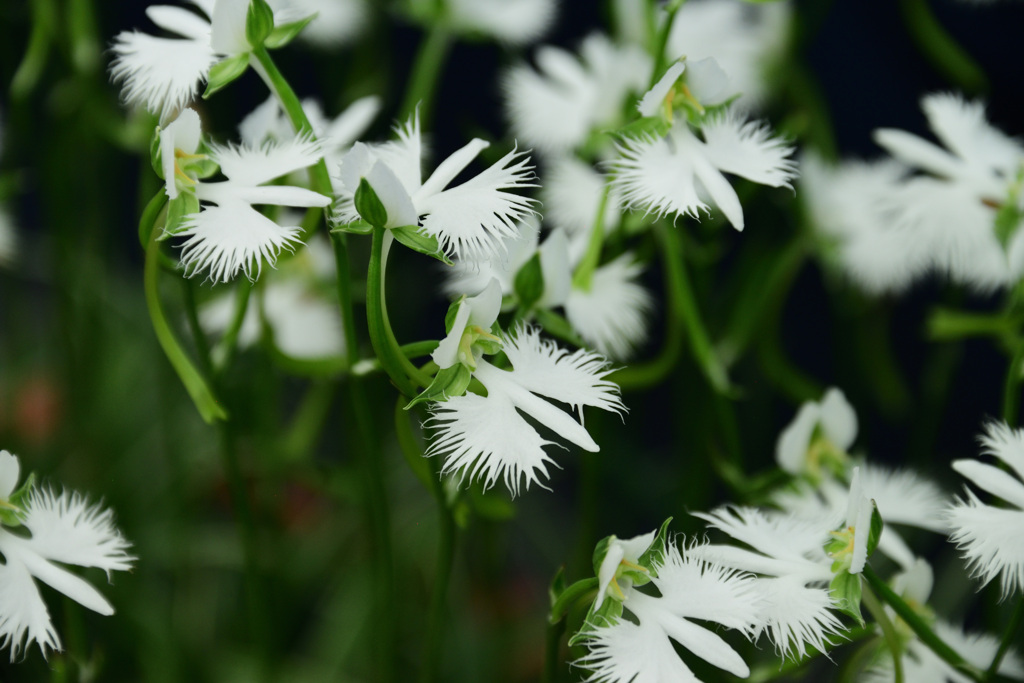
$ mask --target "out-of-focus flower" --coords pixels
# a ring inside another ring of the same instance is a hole
[[[950,537],[958,546],[973,575],[987,584],[997,576],[1001,577],[1003,599],[1024,589],[1024,430],[1009,428],[1004,422],[987,424],[986,432],[982,437],[983,453],[996,457],[1008,466],[1013,473],[973,460],[958,460],[953,462],[953,468],[976,486],[1007,502],[1007,508],[983,504],[971,489],[966,490],[967,498],[959,501],[949,510],[948,519],[952,530]]]
[[[34,578],[43,582],[84,606],[103,615],[113,615],[114,608],[92,585],[60,566],[98,567],[106,572],[129,570],[135,558],[126,553],[131,546],[114,525],[112,512],[76,493],[64,491],[59,494],[48,488],[33,488],[31,479],[21,488],[15,491],[20,475],[20,465],[17,458],[6,451],[0,451],[0,551],[4,561],[0,566],[0,647],[9,647],[12,661],[35,641],[45,657],[48,651],[61,649],[60,640]],[[23,526],[31,535],[23,535],[16,530]]]
[[[506,110],[514,136],[520,141],[543,153],[566,153],[583,144],[592,133],[607,129],[616,129],[626,122],[623,118],[627,96],[644,90],[652,68],[649,56],[640,47],[615,45],[607,36],[596,34],[587,37],[580,46],[579,56],[560,48],[546,46],[538,49],[535,56],[536,70],[525,64],[517,65],[504,74],[502,82]]]
[[[846,458],[846,452],[853,443],[857,433],[857,415],[841,390],[832,387],[825,394],[820,402],[810,401],[803,404],[794,419],[781,433],[776,444],[776,461],[783,470],[795,475],[806,473],[816,478],[820,477],[823,465],[842,471]]]
[[[321,49],[328,49],[342,46],[351,42],[359,36],[367,24],[369,9],[365,0],[268,0],[276,15],[280,12],[289,12],[296,16],[307,17],[316,14],[315,18],[303,29],[299,36],[300,40]]]
[[[355,206],[355,193],[363,179],[371,186],[387,213],[386,228],[419,226],[422,233],[436,239],[441,250],[451,257],[477,259],[500,255],[504,238],[517,235],[516,222],[531,214],[534,200],[506,191],[532,186],[533,173],[526,154],[513,150],[479,174],[457,186],[447,187],[489,143],[477,138],[444,160],[424,182],[421,175],[422,148],[418,118],[414,116],[406,125],[397,129],[398,141],[377,145],[355,144],[342,160],[336,185],[338,191],[337,218],[340,223],[352,222],[361,218]]]
[[[455,29],[462,32],[477,33],[492,37],[503,43],[514,46],[526,45],[540,39],[550,28],[555,18],[557,5],[556,0],[448,0],[446,8],[448,14],[447,18]]]
[[[791,9],[787,2],[753,4],[739,0],[688,0],[680,10],[673,25],[666,48],[669,58],[686,57],[689,62],[713,58],[725,72],[734,91],[742,94],[737,103],[744,110],[758,107],[768,96],[768,73],[782,56],[787,38]]]
[[[803,156],[799,196],[806,199],[814,225],[834,243],[835,256],[843,271],[853,283],[870,293],[877,294],[902,291],[925,273],[929,266],[928,253],[915,232],[894,226],[890,217],[884,208],[885,198],[908,172],[903,165],[893,160],[869,162],[847,161],[833,168],[816,155],[809,153]],[[826,248],[826,256],[830,255],[829,244]]]
[[[931,268],[982,291],[1008,286],[1018,280],[1024,271],[1024,232],[1020,228],[1024,213],[1024,150],[1020,144],[989,124],[982,105],[950,94],[932,94],[921,101],[931,127],[944,148],[902,130],[878,129],[874,139],[898,161],[922,173],[906,178],[879,197],[878,206],[886,215],[890,230],[904,231],[917,249],[923,252]]]

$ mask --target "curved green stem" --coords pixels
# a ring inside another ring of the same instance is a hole
[[[217,375],[223,374],[231,365],[238,348],[237,340],[242,326],[244,322],[250,301],[253,285],[248,279],[242,278],[236,286],[235,308],[227,329],[217,349],[217,355],[220,359],[216,371]]]
[[[154,331],[165,354],[171,363],[204,420],[209,424],[227,419],[227,413],[219,403],[205,379],[185,352],[166,319],[159,296],[159,285],[161,246],[159,239],[160,231],[152,223],[149,230],[149,239],[145,255],[144,274],[144,285],[146,302]],[[151,202],[143,216],[144,220],[151,216]]]
[[[13,100],[19,100],[27,96],[39,81],[49,53],[51,38],[56,29],[56,21],[60,14],[53,0],[32,0],[31,5],[32,25],[25,54],[11,81],[10,92]]]
[[[1020,385],[1022,374],[1024,370],[1024,342],[1017,342],[1017,344],[1008,367],[1004,387],[1002,418],[1010,428],[1017,426],[1020,410]]]
[[[900,7],[908,30],[912,39],[939,72],[956,86],[971,94],[981,93],[988,89],[988,81],[984,72],[973,59],[946,30],[934,15],[927,0],[900,0]]]
[[[985,674],[986,681],[994,681],[1004,658],[1015,641],[1016,634],[1024,620],[1024,597],[1018,601],[1013,615],[1005,631],[999,647]]]
[[[566,629],[566,621],[563,619],[553,623],[548,623],[545,644],[545,659],[544,668],[542,676],[542,683],[553,683],[557,680],[559,667],[561,661],[559,656],[560,650],[561,639]]]
[[[938,656],[957,671],[974,681],[981,682],[985,680],[985,674],[965,660],[933,631],[927,622],[879,577],[870,566],[865,566],[862,576],[882,601],[889,605],[914,632],[921,641]]]
[[[865,585],[862,591],[862,601],[881,629],[891,654],[893,663],[894,683],[903,683],[904,679],[902,660],[902,647],[899,636],[892,621],[886,612],[884,607],[869,587]]]
[[[586,252],[577,267],[572,280],[573,288],[584,291],[589,291],[591,286],[594,273],[599,265],[605,236],[605,230],[604,226],[606,210],[611,190],[610,184],[606,184],[599,200],[596,214]]]
[[[652,87],[659,80],[666,68],[668,62],[665,52],[667,45],[677,13],[685,3],[685,0],[671,0],[666,8],[666,17],[661,29],[656,38],[657,42],[653,47],[654,66],[648,87]]]
[[[576,582],[565,589],[556,599],[552,605],[548,619],[549,623],[556,623],[564,619],[570,608],[578,601],[591,592],[597,593],[601,581],[596,577],[591,577]]]
[[[433,103],[442,66],[452,44],[450,32],[443,24],[443,18],[433,23],[426,37],[422,42],[413,62],[413,68],[405,98],[400,109],[399,120],[404,121],[418,111],[421,124],[427,128],[432,119]]]
[[[381,365],[397,388],[408,397],[412,398],[417,394],[416,385],[409,377],[422,375],[401,352],[387,321],[384,297],[384,285],[385,269],[383,253],[383,245],[385,237],[384,228],[374,228],[372,238],[371,253],[367,278],[367,317],[371,342]],[[422,386],[429,386],[430,380],[424,377],[428,382]],[[417,374],[410,375],[410,369]]]

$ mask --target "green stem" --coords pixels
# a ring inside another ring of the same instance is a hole
[[[430,382],[401,352],[386,317],[386,303],[384,299],[384,287],[385,267],[383,255],[383,245],[385,237],[385,228],[374,228],[372,238],[371,254],[367,278],[367,316],[371,342],[378,358],[385,371],[399,390],[410,399],[417,394],[416,385],[409,377],[416,377],[421,386],[429,386]]]
[[[209,424],[227,419],[227,413],[219,403],[205,379],[185,352],[168,323],[161,304],[159,293],[159,285],[161,246],[159,239],[161,231],[151,224],[145,258],[144,271],[144,282],[145,296],[154,331],[165,354],[178,375],[204,420]],[[148,209],[154,205],[152,201],[143,216],[144,220],[153,213]]]
[[[966,661],[937,635],[915,610],[911,607],[898,595],[876,574],[870,566],[866,566],[861,574],[878,596],[895,611],[898,616],[910,627],[922,642],[944,661],[957,671],[974,681],[981,682],[985,680],[985,675],[978,669]]]
[[[587,250],[577,267],[572,280],[572,288],[585,291],[590,291],[593,276],[600,262],[605,233],[604,225],[606,210],[611,190],[610,184],[606,184],[600,198],[597,209],[597,214],[594,221]]]
[[[56,30],[55,23],[60,14],[53,0],[32,0],[31,5],[32,25],[25,54],[11,81],[10,92],[13,100],[19,100],[27,96],[38,82],[45,66],[51,43],[50,39]]]
[[[432,118],[433,103],[442,66],[451,46],[451,37],[447,29],[443,24],[443,19],[438,19],[432,25],[426,37],[422,42],[413,63],[413,69],[403,103],[400,110],[399,119],[405,121],[418,111],[421,125],[427,128]]]
[[[336,267],[338,272],[337,287],[346,342],[347,358],[350,366],[356,362],[359,353],[351,289],[351,278],[346,236],[342,233],[331,233],[331,239],[335,254]],[[262,68],[260,75],[265,77],[268,86],[278,99],[297,132],[305,132],[312,140],[316,139],[312,126],[302,107],[301,102],[290,85],[277,68],[266,48],[261,47],[254,50],[252,54]],[[333,196],[333,189],[325,160],[321,157],[308,171],[312,190],[327,196]],[[309,213],[303,224],[303,230],[311,232],[317,221]],[[309,236],[305,231],[304,236]]]
[[[1024,342],[1018,342],[1013,354],[1006,375],[1004,387],[1002,416],[1007,425],[1011,428],[1017,426],[1020,410],[1020,386],[1022,371],[1024,367]]]
[[[247,278],[241,278],[236,286],[236,293],[235,306],[232,318],[218,348],[218,355],[220,359],[219,366],[216,371],[218,376],[223,374],[231,365],[238,348],[237,340],[242,326],[244,322],[250,301],[253,285]]]
[[[585,597],[588,593],[593,592],[595,595],[599,588],[600,582],[596,576],[576,582],[565,589],[552,604],[548,619],[549,623],[553,624],[563,620],[567,613],[576,602]]]
[[[727,395],[730,391],[729,381],[725,369],[716,355],[698,309],[696,299],[686,269],[680,238],[675,229],[659,224],[656,229],[664,250],[668,267],[668,281],[673,294],[671,301],[689,336],[693,356],[716,392]]]
[[[1004,658],[1015,641],[1016,634],[1024,620],[1024,598],[1018,601],[1013,615],[1005,631],[998,650],[986,672],[985,677],[986,681],[994,681]]]
[[[554,683],[558,678],[558,674],[561,662],[560,653],[560,648],[561,640],[566,628],[566,621],[562,619],[556,622],[548,624],[545,642],[545,660],[542,681],[542,683]]]
[[[456,528],[452,512],[447,503],[442,480],[434,475],[431,479],[432,486],[438,509],[439,530],[437,556],[437,566],[432,591],[426,641],[425,665],[421,677],[424,683],[440,680],[440,664],[444,641],[443,637],[446,627],[447,596],[454,556]]]
[[[192,335],[201,370],[206,376],[213,377],[213,372],[209,345],[199,320],[196,298],[192,281],[188,278],[181,278],[186,316]]]
[[[988,89],[988,81],[984,72],[973,59],[946,30],[934,15],[927,0],[900,0],[900,7],[908,30],[912,39],[940,73],[958,87],[971,94],[981,93]]]
[[[862,601],[882,631],[892,657],[894,677],[894,683],[903,683],[904,679],[902,660],[902,646],[894,625],[886,612],[884,607],[868,586],[864,584],[862,592]]]
[[[288,462],[311,461],[317,437],[323,433],[323,428],[335,395],[336,384],[332,382],[318,379],[313,381],[291,421],[291,426],[281,440],[283,456]]]
[[[666,17],[663,25],[656,39],[657,41],[654,47],[653,55],[655,59],[654,66],[649,83],[649,88],[655,85],[667,67],[667,59],[665,53],[667,45],[677,13],[681,8],[686,0],[672,0],[666,8]]]

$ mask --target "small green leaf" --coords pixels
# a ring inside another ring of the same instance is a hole
[[[1010,242],[1020,226],[1023,217],[1021,212],[1017,207],[1015,203],[1007,201],[1003,203],[996,214],[994,226],[996,235],[1003,249],[1007,250]]]
[[[331,233],[347,233],[361,235],[367,235],[371,234],[374,227],[362,219],[348,223],[343,224],[331,229]]]
[[[180,192],[178,197],[168,203],[167,214],[163,233],[158,239],[163,240],[168,239],[184,229],[183,223],[185,218],[200,211],[199,200],[193,192]]]
[[[558,569],[558,570],[549,585],[548,592],[550,603],[553,607],[557,600],[564,592],[566,588],[566,584],[564,570],[564,565]]]
[[[830,596],[835,608],[856,620],[861,627],[865,623],[860,609],[862,586],[860,576],[851,574],[847,571],[843,571],[833,578],[830,585]]]
[[[12,494],[6,502],[0,500],[0,524],[11,527],[16,527],[22,525],[22,519],[25,506],[25,500],[31,492],[35,483],[35,473],[30,473],[21,487]]]
[[[624,126],[613,132],[613,135],[618,137],[641,138],[651,136],[658,138],[665,136],[669,130],[669,126],[663,117],[642,117]]]
[[[211,95],[225,87],[243,74],[248,66],[249,58],[248,53],[242,53],[223,60],[213,65],[210,71],[207,87],[203,95],[203,99],[208,99]]]
[[[519,305],[524,309],[529,309],[543,296],[545,285],[540,259],[540,255],[538,251],[517,272],[514,281],[514,288],[519,300]]]
[[[614,535],[610,535],[603,538],[597,543],[592,557],[594,573],[595,575],[599,575],[601,566],[607,554],[610,544],[616,538]]]
[[[644,576],[642,582],[634,580],[635,585],[642,585],[648,581],[650,576],[657,576],[657,568],[663,564],[665,555],[668,536],[668,527],[674,518],[670,517],[664,521],[651,545],[638,559],[637,564],[648,569],[650,573],[649,576]]]
[[[312,21],[318,16],[317,12],[305,18],[297,21],[283,24],[274,28],[264,41],[264,46],[270,49],[276,49],[287,45]]]
[[[404,226],[392,228],[392,234],[400,243],[413,250],[436,259],[449,266],[453,265],[452,261],[441,250],[435,237],[420,232],[418,226]]]
[[[445,400],[451,397],[465,394],[472,378],[471,371],[460,362],[450,367],[439,371],[430,386],[425,389],[405,406],[406,411],[417,405],[432,400]]]
[[[585,344],[573,327],[563,316],[548,309],[539,308],[534,311],[537,321],[546,332],[564,341],[567,341],[578,347],[583,347]]]
[[[456,317],[461,306],[467,297],[464,295],[451,303],[446,311],[445,324],[446,335],[451,333]]]
[[[872,498],[871,502],[872,506],[872,512],[869,532],[867,544],[867,557],[871,556],[878,545],[883,529],[883,520],[879,512],[875,502]]]
[[[161,135],[161,128],[157,126],[150,141],[150,158],[152,167],[156,175],[164,180],[164,175],[162,165],[162,156],[160,143]]]
[[[246,38],[252,48],[261,47],[274,29],[274,23],[273,10],[265,0],[250,0],[246,18]]]
[[[374,227],[383,229],[386,225],[388,220],[388,214],[386,209],[373,188],[365,178],[361,178],[354,197],[354,204],[357,211],[364,220]]]

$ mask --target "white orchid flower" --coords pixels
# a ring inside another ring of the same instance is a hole
[[[92,504],[82,495],[65,490],[59,494],[50,489],[33,488],[23,502],[19,518],[20,523],[31,535],[24,535],[0,525],[0,555],[3,559],[0,569],[0,647],[9,647],[12,661],[35,641],[45,657],[49,650],[61,650],[61,643],[34,579],[38,579],[84,606],[103,615],[112,615],[115,609],[92,585],[61,566],[74,565],[99,568],[107,572],[129,570],[135,558],[126,553],[130,544],[114,526],[113,513],[97,504]],[[9,500],[19,479],[20,465],[17,458],[6,451],[0,451],[0,504],[10,508]]]

